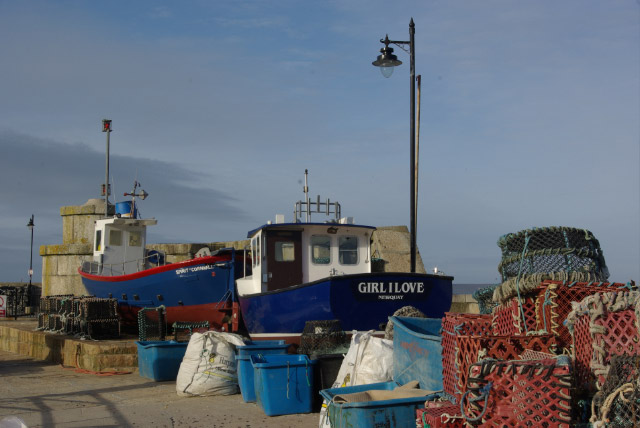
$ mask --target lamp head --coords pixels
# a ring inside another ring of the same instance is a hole
[[[32,215],[27,225],[27,227],[30,229],[28,230],[33,230],[34,226],[34,219],[33,215]]]
[[[390,48],[386,43],[384,48],[380,49],[381,54],[377,58],[372,64],[377,67],[380,67],[380,70],[383,76],[387,78],[391,76],[393,72],[394,67],[402,64],[401,60],[398,60],[397,56],[393,54],[393,48]]]

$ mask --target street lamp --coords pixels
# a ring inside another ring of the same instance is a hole
[[[415,65],[415,45],[414,41],[415,29],[413,18],[410,20],[409,29],[410,41],[399,41],[389,40],[388,35],[379,41],[386,46],[380,50],[381,54],[372,64],[379,67],[384,77],[390,77],[394,67],[402,64],[393,53],[393,48],[389,48],[389,44],[394,44],[410,54],[410,59],[410,219],[411,253],[411,272],[416,272],[416,231],[417,227],[416,216],[416,204],[417,200],[416,189],[416,174],[415,159],[416,155],[415,142]],[[408,45],[408,52],[405,47]]]
[[[111,125],[112,121],[108,119],[102,119],[102,132],[106,132],[106,174],[105,183],[103,187],[103,190],[105,198],[105,218],[109,217],[108,216],[108,208],[109,186],[109,158],[110,138],[110,134],[112,130]]]
[[[34,219],[33,213],[27,225],[28,228],[31,232],[31,252],[30,259],[29,278],[29,282],[27,290],[27,300],[28,306],[32,306],[32,280],[33,270],[32,266],[33,256],[33,241]]]

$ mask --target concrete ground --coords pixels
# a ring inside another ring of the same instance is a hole
[[[1,420],[11,416],[19,417],[29,428],[42,427],[209,427],[223,428],[244,427],[318,427],[319,413],[269,417],[254,403],[244,403],[241,395],[205,397],[180,397],[176,394],[175,382],[154,382],[139,376],[137,371],[127,375],[105,376],[79,373],[55,364],[0,350],[0,428],[8,425]]]

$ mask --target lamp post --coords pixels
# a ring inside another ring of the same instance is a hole
[[[389,40],[388,35],[379,41],[386,46],[380,50],[381,54],[377,58],[372,64],[379,67],[384,77],[390,77],[393,72],[393,68],[402,64],[393,53],[393,48],[389,48],[389,44],[394,44],[409,53],[410,57],[410,222],[411,272],[416,272],[416,231],[417,227],[416,216],[416,204],[417,200],[416,189],[416,175],[415,158],[416,154],[415,143],[415,53],[415,45],[414,41],[415,29],[413,18],[410,20],[409,29],[410,41],[401,41]],[[408,51],[404,47],[408,45]]]
[[[102,119],[102,132],[106,132],[106,173],[105,184],[103,188],[105,199],[105,218],[108,217],[108,207],[109,185],[109,152],[111,127],[111,120],[107,119]]]
[[[32,280],[33,270],[32,266],[33,256],[33,241],[34,219],[33,213],[27,225],[27,226],[31,233],[31,247],[30,258],[29,279],[29,283],[27,289],[27,305],[32,307]]]

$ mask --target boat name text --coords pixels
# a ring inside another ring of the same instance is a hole
[[[211,265],[202,265],[198,266],[192,267],[187,267],[178,269],[175,271],[177,275],[179,275],[191,272],[195,272],[212,269],[215,266]]]
[[[396,282],[360,282],[358,285],[358,291],[361,293],[391,294],[404,293],[423,293],[425,289],[423,282],[402,282],[404,283]]]

